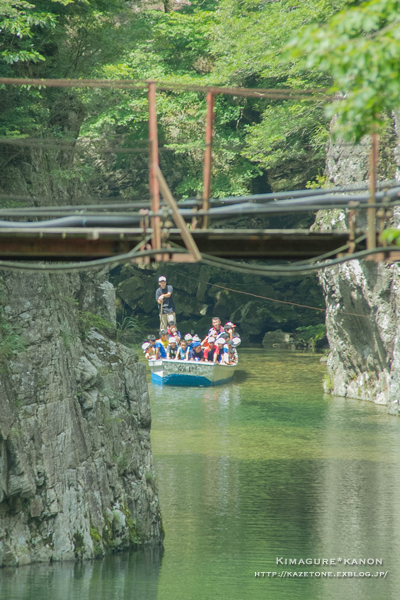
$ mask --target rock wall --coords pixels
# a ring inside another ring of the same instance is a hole
[[[2,272],[0,286],[0,565],[19,565],[37,561],[70,560],[102,556],[108,552],[150,543],[162,544],[163,533],[154,475],[150,441],[151,416],[145,369],[134,352],[103,333],[102,329],[112,332],[115,325],[115,296],[113,287],[103,276],[83,275],[17,274]]]
[[[353,261],[319,272],[326,303],[326,325],[330,351],[327,363],[329,375],[325,382],[325,390],[336,395],[364,399],[387,405],[390,413],[399,414],[400,387],[400,271],[398,264],[376,263],[372,261]],[[327,156],[327,174],[332,184],[339,185],[368,180],[369,150],[369,140],[355,147],[347,144],[330,144]],[[399,144],[396,132],[397,123],[394,117],[392,134],[381,142],[380,148],[379,179],[393,177],[399,154]],[[346,215],[339,211],[321,211],[317,216],[316,225],[325,229],[345,226]]]

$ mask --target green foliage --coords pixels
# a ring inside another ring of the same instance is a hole
[[[46,59],[42,54],[33,48],[32,37],[33,39],[38,29],[47,28],[54,28],[56,25],[56,16],[50,12],[43,12],[35,10],[36,6],[25,1],[13,0],[0,0],[0,31],[1,35],[0,50],[1,48],[0,56],[3,61],[11,65],[18,62],[30,62],[37,63]]]
[[[340,93],[341,97],[327,108],[328,119],[337,112],[342,131],[347,138],[359,140],[366,134],[381,131],[385,128],[385,117],[399,105],[400,81],[400,72],[398,67],[400,58],[400,0],[372,0],[368,2],[358,2],[335,15],[326,25],[314,24],[297,33],[289,45],[292,61],[302,59],[303,68],[330,74],[333,79],[332,93]]]
[[[110,551],[114,550],[115,544],[112,528],[112,523],[109,518],[107,513],[104,513],[104,525],[102,533],[102,537],[104,545],[106,550]]]
[[[18,0],[0,0],[0,77],[77,77],[94,74],[94,69],[115,58],[123,51],[126,41],[120,27],[127,19],[127,8],[118,0],[38,0],[33,4]],[[0,96],[2,107],[0,118],[0,135],[11,137],[31,136],[38,137],[62,137],[66,132],[58,124],[58,100],[69,97],[70,102],[76,97],[73,93],[55,89],[0,86]]]
[[[113,460],[116,463],[119,476],[121,476],[125,474],[129,466],[129,456],[127,451],[125,450],[118,455],[114,456]]]
[[[312,2],[293,0],[279,0],[275,2],[264,2],[257,0],[245,0],[239,4],[234,0],[223,0],[218,11],[218,40],[214,43],[217,54],[215,70],[221,81],[252,87],[281,88],[293,87],[298,89],[323,87],[330,83],[330,75],[310,69],[304,69],[298,59],[289,62],[282,60],[283,49],[296,31],[302,31],[306,25],[313,23],[318,27],[345,5],[344,0],[331,1],[319,0]],[[248,98],[244,103],[243,118],[246,135],[245,146],[242,154],[268,172],[271,185],[274,190],[303,187],[308,179],[312,178],[323,165],[325,144],[328,136],[327,120],[322,103],[308,100],[254,101]]]
[[[295,337],[295,341],[313,350],[315,350],[317,344],[321,341],[326,338],[326,328],[325,324],[318,324],[314,326],[306,326],[300,327],[296,329]]]
[[[114,328],[113,327],[112,324],[104,318],[89,311],[83,311],[79,310],[77,313],[78,319],[78,325],[80,336],[82,340],[86,339],[89,333],[92,328],[97,329],[103,332],[107,332]]]
[[[327,393],[331,393],[332,392],[334,387],[333,382],[329,375],[327,374],[325,374],[323,382],[325,392]]]
[[[85,547],[83,534],[80,532],[75,532],[73,536],[74,552],[76,560],[77,559],[82,559],[85,551]]]
[[[328,177],[322,174],[317,174],[314,180],[315,181],[308,181],[306,185],[306,188],[311,189],[316,189],[329,187],[331,185]]]
[[[15,326],[4,321],[0,319],[0,358],[9,358],[13,355],[25,351],[27,347],[26,343],[18,332]]]
[[[136,522],[133,518],[131,512],[125,503],[121,509],[121,511],[125,516],[127,525],[129,533],[129,541],[131,546],[135,547],[142,543],[140,536],[136,528]]]
[[[76,337],[71,331],[68,325],[66,325],[64,329],[60,331],[60,336],[66,349],[69,349],[76,338]]]
[[[119,0],[38,0],[34,5],[20,0],[9,2],[0,0],[0,75],[24,77],[104,77],[112,79],[153,79],[181,84],[230,85],[277,89],[330,87],[347,95],[326,112],[323,101],[309,99],[275,100],[222,96],[215,97],[215,134],[213,150],[212,194],[216,197],[302,187],[317,178],[323,167],[330,116],[339,109],[348,134],[359,137],[382,123],[386,115],[398,102],[400,80],[398,69],[400,28],[397,16],[400,0],[374,0],[349,6],[348,0],[277,0],[266,2],[262,0],[195,0],[191,5],[170,11],[168,0],[164,2],[165,11],[147,10],[145,4],[136,12]],[[67,159],[47,149],[52,180],[65,186],[90,182],[100,192],[106,178],[108,189],[116,188],[119,195],[139,198],[148,193],[147,136],[147,97],[143,90],[78,90],[34,89],[27,87],[1,89],[0,135],[11,137],[47,137],[72,142],[79,135],[89,142],[96,140],[99,150]],[[204,140],[205,94],[158,91],[157,103],[161,168],[177,199],[201,195]],[[15,155],[25,159],[24,151],[7,148],[3,164],[9,164]],[[136,150],[133,152],[102,155],[105,145]],[[68,116],[73,108],[77,116],[73,127]]]
[[[400,245],[400,230],[398,229],[390,228],[386,228],[380,235],[380,240],[388,245]]]
[[[146,480],[150,485],[154,485],[155,483],[155,478],[153,474],[151,473],[146,473],[146,477],[145,475]]]
[[[93,547],[95,558],[99,558],[103,556],[104,556],[104,552],[102,544],[102,540],[101,535],[98,529],[92,524],[91,523],[90,530],[90,535],[92,539],[93,543]]]
[[[135,334],[138,339],[143,337],[143,331],[139,319],[132,316],[125,316],[122,321],[117,321],[117,328],[116,326],[117,334],[117,341],[123,339],[125,333]]]

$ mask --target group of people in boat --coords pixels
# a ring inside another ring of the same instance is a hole
[[[238,361],[238,356],[236,348],[241,342],[240,338],[235,331],[235,325],[231,322],[227,322],[223,327],[219,317],[213,317],[211,327],[202,341],[198,335],[192,335],[188,332],[183,338],[177,328],[175,308],[173,297],[173,287],[167,284],[166,276],[159,276],[159,287],[156,292],[156,301],[159,305],[160,319],[160,330],[158,339],[153,335],[149,335],[142,346],[145,356],[149,360],[157,360],[161,359],[216,363],[231,365],[236,365]]]
[[[236,365],[238,361],[238,356],[236,348],[241,342],[240,338],[235,331],[235,325],[229,322],[222,326],[219,317],[213,317],[212,321],[212,325],[207,335],[201,340],[199,336],[195,334],[193,336],[189,333],[182,337],[178,330],[175,322],[169,322],[167,329],[160,329],[158,340],[154,335],[149,335],[146,341],[142,346],[145,356],[149,360],[160,360],[158,359],[219,363],[229,365]]]

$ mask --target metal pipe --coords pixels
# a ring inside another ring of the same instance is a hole
[[[376,200],[376,172],[378,160],[378,134],[372,134],[372,142],[370,156],[370,194],[368,198],[367,221],[367,250],[373,250],[376,246],[376,210],[375,206]]]
[[[151,209],[154,214],[158,213],[160,206],[160,197],[158,180],[156,174],[156,167],[158,167],[158,137],[157,126],[156,103],[156,82],[151,80],[148,84],[148,98],[149,120],[149,177],[151,200]],[[151,222],[153,231],[152,242],[153,249],[161,247],[160,219],[158,216],[151,216]]]
[[[216,199],[210,199],[210,205],[216,205],[239,204],[245,202],[270,201],[288,198],[290,199],[340,193],[345,192],[355,192],[369,189],[369,183],[365,184],[356,184],[343,187],[331,188],[321,188],[314,190],[309,189],[265,194],[260,194],[251,196],[231,197]],[[102,204],[93,204],[75,205],[55,206],[49,205],[30,207],[29,210],[36,213],[45,212],[51,209],[54,212],[86,210],[115,210],[135,208],[137,209],[150,207],[150,198],[146,201],[140,200],[134,200],[127,198],[122,203],[121,198],[105,197],[95,197],[87,196],[87,202],[102,202]],[[12,199],[12,200],[33,202],[35,200],[41,201],[46,199],[46,197],[40,198],[33,196],[27,196],[4,193],[0,195],[0,199]],[[398,187],[399,182],[395,180],[388,181],[380,181],[376,183],[376,189],[390,189],[394,187]],[[193,199],[179,201],[179,207],[201,206],[203,200]],[[0,209],[0,214],[4,212],[23,213],[27,210],[27,207],[7,209]],[[112,200],[112,203],[107,203],[107,201]],[[159,202],[162,206],[163,201]]]
[[[206,132],[205,133],[205,145],[206,145],[204,157],[203,182],[203,199],[202,208],[204,211],[208,211],[210,207],[211,178],[212,160],[213,120],[214,122],[214,95],[210,90],[207,94]],[[208,227],[208,217],[204,215],[202,226],[203,230]]]
[[[392,202],[368,204],[368,196],[357,198],[356,208],[353,200],[345,202],[327,198],[328,202],[321,201],[317,204],[311,204],[299,202],[287,205],[276,202],[271,205],[259,204],[251,204],[235,205],[234,210],[230,207],[211,208],[209,211],[195,210],[188,208],[179,208],[179,215],[188,220],[193,218],[206,216],[221,219],[228,219],[244,215],[271,215],[315,212],[322,209],[346,209],[369,210],[370,208],[385,209],[400,206],[400,200],[396,199]],[[56,212],[51,210],[37,214],[28,210],[23,214],[16,214],[10,209],[5,209],[0,212],[2,219],[16,217],[32,218],[57,217],[51,220],[47,220],[31,222],[11,221],[0,220],[0,227],[24,227],[31,228],[52,226],[56,223],[66,227],[85,227],[89,226],[104,227],[131,227],[143,220],[143,214],[139,212],[116,212],[108,214],[92,212],[87,212],[83,215],[71,212]],[[160,217],[165,215],[165,208],[154,215],[152,211],[147,211],[150,218],[155,216]],[[375,198],[379,199],[379,192]]]

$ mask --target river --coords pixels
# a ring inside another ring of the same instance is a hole
[[[369,403],[323,395],[322,387],[325,368],[317,355],[305,353],[275,353],[243,349],[240,353],[240,367],[235,383],[220,389],[184,389],[151,387],[153,452],[166,537],[164,553],[150,550],[81,564],[36,565],[0,571],[0,600],[245,600],[277,599],[282,600],[375,600],[398,599],[400,584],[397,562],[400,555],[400,510],[396,504],[400,494],[400,420],[387,415],[386,408]],[[336,561],[334,565],[277,565],[277,559],[324,559]],[[384,565],[350,565],[344,563],[355,559],[380,559]],[[255,572],[278,573],[273,577],[255,577]],[[385,577],[366,577],[360,573],[386,573]],[[358,577],[337,575],[344,572],[358,573]],[[309,573],[308,577],[293,577],[301,571]]]

